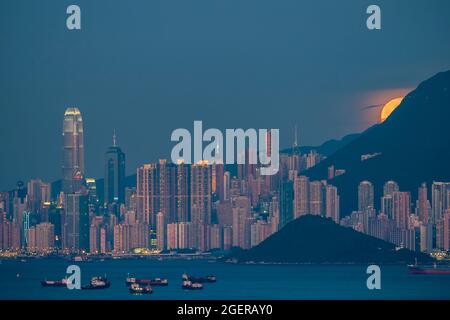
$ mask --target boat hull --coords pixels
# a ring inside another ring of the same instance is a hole
[[[110,282],[105,278],[107,277],[95,277],[93,278],[92,278],[89,284],[81,287],[83,288],[80,289],[87,290],[93,290],[106,289],[110,287]]]
[[[67,285],[66,283],[59,281],[51,282],[45,281],[41,281],[41,286],[44,287],[66,287]]]
[[[82,290],[93,290],[106,289],[110,287],[110,285],[111,284],[107,283],[104,285],[87,285],[82,287]]]
[[[450,275],[450,269],[429,268],[414,267],[410,266],[409,269],[410,273],[413,274],[436,275]]]
[[[216,281],[216,277],[213,275],[208,276],[204,277],[196,277],[190,276],[186,273],[182,275],[182,279],[185,280],[190,281],[194,283],[215,283]]]
[[[164,281],[164,280],[161,281],[153,279],[150,280],[146,279],[136,279],[132,280],[127,280],[125,284],[129,286],[135,283],[138,284],[154,286],[168,286],[168,281]]]
[[[144,287],[137,285],[132,285],[129,290],[131,294],[151,294],[153,291],[151,287],[149,286]]]
[[[215,283],[216,281],[216,279],[200,277],[199,278],[195,277],[189,277],[188,279],[193,282],[200,283]]]
[[[188,286],[182,285],[182,289],[187,290],[201,290],[204,288],[202,287]]]

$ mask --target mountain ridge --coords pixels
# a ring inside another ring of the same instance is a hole
[[[300,146],[293,148],[287,148],[280,151],[280,153],[287,154],[291,154],[294,152],[299,152],[303,154],[308,153],[313,150],[314,150],[323,155],[328,156],[332,154],[344,146],[356,139],[361,133],[353,133],[344,136],[340,139],[330,139],[326,141],[320,145],[316,146]]]
[[[248,250],[237,249],[224,259],[230,261],[243,262],[288,263],[374,263],[378,264],[397,263],[413,264],[416,258],[418,262],[426,263],[434,260],[425,254],[404,249],[397,250],[395,245],[345,227],[336,224],[330,219],[312,215],[306,215],[292,221],[258,245]]]
[[[439,73],[422,83],[405,97],[400,105],[385,122],[371,127],[362,133],[354,140],[341,148],[314,167],[303,173],[310,178],[319,180],[327,178],[327,169],[331,164],[340,169],[345,169],[346,173],[329,181],[333,185],[337,186],[341,197],[341,211],[343,216],[347,215],[357,208],[357,188],[360,181],[368,180],[374,183],[375,199],[380,199],[384,182],[392,179],[398,182],[402,191],[410,191],[413,197],[417,197],[417,189],[422,182],[431,183],[436,180],[450,180],[450,135],[447,131],[448,121],[450,117],[450,71]],[[379,153],[377,157],[361,162],[361,155]],[[379,209],[379,204],[377,200],[374,205]]]

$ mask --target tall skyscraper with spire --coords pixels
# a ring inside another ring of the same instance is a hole
[[[66,194],[71,194],[80,191],[83,182],[85,170],[84,159],[84,137],[83,122],[81,114],[78,108],[74,107],[71,107],[66,109],[63,122],[63,130],[62,134],[63,138],[63,149],[62,172],[62,191]]]
[[[114,130],[113,137],[113,145],[106,151],[105,156],[105,165],[104,188],[104,203],[107,204],[117,203],[121,204],[125,202],[125,154],[117,144],[116,132]]]

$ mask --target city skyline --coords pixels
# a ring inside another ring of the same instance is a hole
[[[290,147],[292,140],[292,128],[298,123],[300,143],[304,145],[317,145],[327,140],[364,130],[379,119],[379,109],[366,107],[385,103],[392,98],[403,96],[422,80],[439,71],[449,69],[450,45],[447,40],[449,2],[436,0],[430,4],[420,1],[378,1],[383,13],[383,30],[370,32],[366,27],[366,6],[359,1],[346,1],[339,4],[324,1],[303,3],[290,0],[274,9],[271,1],[191,2],[139,1],[131,6],[116,0],[106,4],[82,0],[78,4],[84,9],[83,27],[79,32],[66,29],[66,4],[49,1],[39,3],[18,1],[6,0],[0,3],[0,14],[5,26],[2,30],[0,60],[1,69],[0,82],[3,89],[0,101],[3,122],[0,128],[0,136],[8,141],[0,170],[0,189],[13,188],[17,180],[27,180],[38,174],[48,181],[54,181],[60,174],[54,169],[60,160],[60,141],[53,140],[55,131],[59,130],[61,113],[71,104],[81,108],[86,119],[83,127],[91,136],[85,141],[86,169],[90,176],[101,177],[105,168],[97,160],[111,141],[111,132],[116,128],[122,146],[127,153],[129,168],[160,158],[168,158],[170,133],[176,128],[188,127],[196,120],[203,120],[206,127],[223,128],[243,127],[281,128],[280,147]],[[124,121],[124,111],[131,117]]]
[[[127,187],[125,183],[125,154],[118,145],[115,130],[112,139],[112,144],[105,152],[104,162],[106,179],[102,180],[104,196],[102,202],[97,191],[99,186],[96,180],[84,176],[83,119],[81,111],[75,107],[68,107],[64,113],[63,122],[61,192],[52,198],[52,185],[37,178],[24,185],[19,183],[13,192],[0,192],[0,249],[48,253],[58,248],[67,253],[114,254],[128,254],[135,250],[178,250],[193,249],[204,253],[213,249],[229,250],[233,247],[248,249],[256,246],[294,220],[306,215],[314,215],[332,219],[335,223],[411,250],[434,254],[439,250],[450,251],[450,182],[433,181],[429,193],[426,182],[419,186],[415,205],[410,190],[403,191],[396,181],[391,180],[384,182],[382,198],[375,202],[373,183],[366,180],[360,182],[357,191],[358,202],[353,211],[341,213],[339,189],[332,184],[333,179],[346,174],[345,170],[329,166],[327,180],[315,180],[303,175],[306,170],[314,167],[326,158],[313,150],[303,155],[298,150],[280,155],[280,171],[272,176],[261,175],[261,164],[246,163],[229,166],[203,161],[194,164],[172,163],[163,159],[136,167],[136,187]],[[362,155],[362,162],[377,155]],[[296,134],[292,146],[297,144]]]
[[[450,43],[450,0],[311,0],[132,0],[0,0],[0,300],[14,302],[4,311],[16,311],[19,301],[71,300],[112,301],[112,308],[94,303],[94,314],[117,309],[124,299],[144,304],[124,309],[128,315],[141,310],[178,318],[277,317],[281,312],[302,313],[298,300],[319,301],[373,301],[405,299],[412,301],[450,299]],[[409,309],[446,310],[417,305]],[[51,307],[42,307],[47,314],[60,314]],[[35,317],[37,308],[27,308]],[[344,314],[354,313],[344,306]]]

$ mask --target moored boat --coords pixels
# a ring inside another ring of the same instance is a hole
[[[185,272],[182,276],[182,279],[196,283],[213,283],[217,281],[216,276],[212,275],[210,275],[203,277],[195,277],[191,276],[186,273]]]
[[[155,278],[150,280],[150,285],[155,286],[167,286],[168,284],[168,279],[162,278]]]
[[[182,289],[191,290],[199,290],[203,289],[203,285],[200,283],[192,282],[188,280],[183,280],[182,285]]]
[[[93,277],[88,285],[82,286],[82,289],[85,290],[101,289],[105,289],[110,287],[110,283],[107,279],[106,277]]]
[[[88,257],[84,255],[77,255],[75,256],[70,256],[66,258],[68,261],[73,262],[79,263],[86,262],[93,262],[93,259]]]
[[[420,266],[416,265],[409,265],[408,268],[410,273],[412,274],[439,275],[450,275],[450,266],[448,265],[443,265],[437,266],[439,265],[435,264],[432,266]]]
[[[127,277],[126,280],[126,285],[128,285],[128,286],[135,283],[140,284],[154,286],[167,286],[168,284],[168,280],[163,278],[146,279],[142,279],[131,277]]]
[[[151,294],[153,291],[150,285],[143,285],[136,283],[132,283],[129,289],[131,293],[136,294]]]
[[[59,281],[49,280],[45,280],[41,281],[41,285],[44,287],[63,287],[67,286],[67,278],[63,278],[63,279]]]

